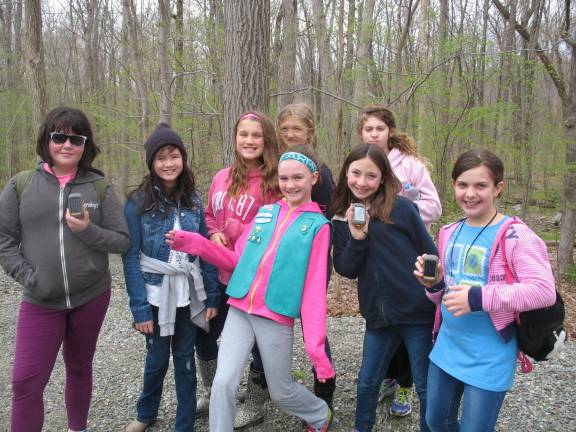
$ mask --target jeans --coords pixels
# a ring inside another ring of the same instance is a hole
[[[391,360],[386,377],[388,379],[395,379],[400,386],[401,387],[408,388],[412,387],[413,383],[408,353],[405,346],[402,342]]]
[[[156,420],[162,393],[164,380],[169,364],[170,352],[172,348],[177,403],[175,427],[175,432],[190,432],[194,431],[196,412],[196,389],[197,385],[194,352],[194,345],[197,328],[190,320],[190,310],[188,306],[177,308],[174,335],[160,338],[160,330],[158,324],[158,307],[152,307],[154,330],[153,335],[146,335],[147,356],[145,364],[143,389],[137,404],[137,417],[140,422],[151,423]]]
[[[198,327],[195,344],[197,357],[201,360],[208,361],[217,359],[218,353],[218,345],[217,341],[222,332],[227,315],[229,307],[227,303],[228,297],[225,293],[226,286],[219,282],[218,281],[218,286],[221,293],[221,303],[218,307],[218,315],[214,318],[210,320],[210,331],[207,333]]]
[[[431,362],[429,367],[428,380],[428,393],[432,396],[427,400],[426,421],[431,431],[461,432],[486,432],[493,431],[506,393],[485,390],[464,383],[448,374]],[[460,424],[458,420],[458,412],[462,401],[462,414]]]
[[[404,342],[408,352],[413,377],[420,402],[420,431],[429,431],[425,421],[426,415],[426,399],[427,377],[429,361],[428,357],[432,347],[432,325],[396,325],[388,327],[373,329],[367,329],[364,338],[363,356],[357,388],[357,403],[355,419],[355,428],[360,432],[371,432],[376,420],[376,412],[379,390],[388,368],[390,361],[401,342]]]

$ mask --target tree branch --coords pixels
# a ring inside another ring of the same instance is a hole
[[[563,81],[550,60],[544,52],[537,41],[535,41],[534,45],[537,55],[544,66],[549,76],[552,80],[564,105],[568,104],[568,96],[564,81]],[[510,21],[510,14],[506,8],[502,4],[499,0],[492,0],[492,2],[507,21]],[[515,28],[517,32],[525,41],[530,42],[530,35],[524,27],[520,23],[515,23]]]

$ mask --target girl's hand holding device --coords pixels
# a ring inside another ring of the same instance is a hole
[[[370,217],[367,208],[362,204],[356,203],[352,203],[349,208],[347,212],[348,225],[351,233],[352,237],[357,240],[361,240],[366,239],[367,235]],[[362,225],[362,218],[365,221]]]
[[[429,288],[435,285],[440,282],[443,278],[443,268],[440,262],[436,256],[430,255],[425,254],[416,258],[415,269],[413,273],[422,285]],[[432,261],[437,262],[435,276],[432,271],[428,271],[425,275],[425,270],[431,270],[433,264]],[[429,268],[425,269],[426,264],[424,263],[428,260],[428,267]]]

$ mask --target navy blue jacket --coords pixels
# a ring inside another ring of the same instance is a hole
[[[391,214],[392,224],[387,224],[377,219],[370,219],[367,238],[360,240],[352,239],[347,221],[338,216],[333,217],[334,237],[333,257],[335,270],[343,276],[351,279],[358,278],[358,291],[360,311],[366,322],[367,329],[375,329],[391,325],[406,324],[433,324],[435,306],[427,299],[424,288],[413,275],[416,258],[424,253],[438,255],[437,249],[424,224],[414,203],[404,197],[397,197]]]
[[[199,196],[194,196],[194,209],[178,207],[164,198],[163,204],[158,212],[146,211],[140,212],[141,196],[134,194],[126,201],[124,212],[130,233],[130,247],[127,253],[122,257],[127,290],[130,301],[130,307],[135,323],[145,322],[152,320],[152,311],[147,299],[146,284],[155,285],[162,285],[163,275],[142,272],[140,265],[140,252],[152,258],[167,262],[170,254],[170,248],[165,241],[165,234],[173,228],[176,210],[180,212],[180,221],[181,229],[192,232],[197,232],[208,238],[202,203]],[[218,307],[220,303],[220,293],[217,281],[217,268],[200,259],[200,266],[202,271],[205,291],[207,296],[206,307]],[[194,261],[195,256],[189,256],[189,261]]]
[[[322,164],[319,173],[319,178],[320,182],[313,188],[311,199],[319,205],[325,217],[329,219],[333,216],[331,212],[331,203],[332,197],[335,187],[335,185],[331,171],[327,165]]]

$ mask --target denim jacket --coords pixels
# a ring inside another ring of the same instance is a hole
[[[134,194],[126,202],[124,211],[131,238],[129,251],[122,256],[124,272],[130,307],[135,322],[138,323],[152,320],[152,312],[147,299],[146,284],[158,286],[162,284],[163,275],[142,272],[140,266],[140,253],[167,263],[170,253],[170,248],[165,241],[165,234],[173,229],[176,212],[179,212],[181,230],[196,232],[207,237],[207,232],[202,203],[198,195],[194,196],[195,209],[180,207],[162,197],[163,204],[156,213],[150,210],[140,211],[142,195]],[[217,282],[217,269],[212,265],[200,259],[200,266],[202,271],[207,298],[205,307],[217,307],[220,303],[220,293]],[[194,261],[196,256],[189,256],[189,261]],[[161,193],[157,188],[156,192]]]

